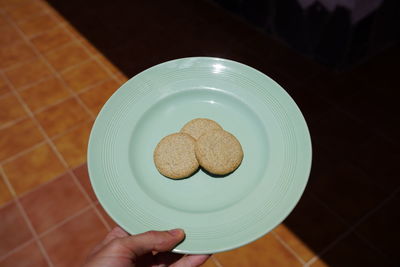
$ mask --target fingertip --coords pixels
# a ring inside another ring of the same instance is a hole
[[[173,230],[159,231],[150,231],[135,235],[130,236],[126,238],[120,239],[125,248],[130,249],[136,256],[140,256],[153,251],[161,252],[170,251],[180,243],[182,242],[185,237],[185,232],[181,229],[171,229]]]
[[[168,231],[168,234],[169,232],[172,236],[176,237],[180,237],[183,238],[185,235],[185,233],[183,229],[176,228],[178,229],[173,229]]]

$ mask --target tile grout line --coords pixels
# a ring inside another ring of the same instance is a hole
[[[13,92],[9,91],[7,92],[6,92],[1,95],[0,96],[0,101],[3,97],[4,98],[8,97],[12,95],[12,93]],[[11,123],[13,122],[12,120]]]
[[[37,109],[38,110],[32,111],[35,114],[42,112],[42,111],[61,103],[70,99],[70,98],[74,98],[74,96],[70,94],[70,95],[64,98],[58,100],[53,103],[47,105]],[[111,78],[107,78],[105,79],[100,81],[92,85],[86,87],[79,91],[79,93],[77,93],[78,96],[90,90],[111,80],[113,79]],[[33,83],[29,86],[18,89],[17,89],[20,93],[29,89],[29,87],[34,86],[47,81],[55,77],[53,76],[49,76],[48,78],[41,80],[38,82]],[[3,96],[0,96],[0,100],[2,97]]]
[[[19,19],[19,20],[15,22],[17,23],[21,23],[26,22],[40,16],[45,14],[49,12],[50,11],[44,10],[46,11],[41,11],[37,13],[31,15],[27,17],[22,18],[24,19]],[[6,13],[8,13],[7,10]]]
[[[307,194],[315,201],[319,204],[323,206],[329,213],[337,218],[340,222],[346,226],[350,226],[350,225],[342,216],[337,213],[331,208],[327,205],[325,201],[321,200],[318,196],[317,197],[314,193],[310,192]]]
[[[374,132],[372,133],[376,134],[378,137],[382,138],[393,145],[397,146],[400,144],[396,143],[399,141],[393,137],[390,136],[390,133],[384,132],[386,131],[380,128],[375,128],[376,126],[373,128],[370,129]]]
[[[52,27],[48,28],[45,30],[38,33],[31,35],[27,35],[25,32],[24,35],[25,35],[30,39],[35,39],[33,38],[39,37],[48,33],[49,32],[58,28],[63,28],[65,23],[67,22],[56,22],[56,24]],[[46,13],[49,14],[51,17],[51,14],[50,13]],[[17,22],[14,23],[18,24]],[[43,14],[45,14],[44,12]]]
[[[360,233],[356,231],[355,230],[354,234],[368,245],[373,249],[379,253],[386,258],[387,258],[388,261],[392,262],[392,261],[382,250],[377,247],[361,233]],[[393,199],[400,191],[400,186],[395,190],[394,189]],[[389,200],[384,204],[383,204],[381,208],[389,201],[391,200]],[[378,209],[376,212],[379,211]],[[366,219],[368,219],[367,217]]]
[[[38,58],[35,57],[33,57],[22,61],[6,67],[0,68],[0,70],[4,71],[4,72],[12,70],[21,66],[22,65],[33,62],[34,61]],[[23,40],[20,42],[25,44],[25,40]]]
[[[68,96],[57,101],[53,103],[40,108],[34,111],[31,111],[35,114],[37,114],[47,109],[57,105],[63,102],[71,99],[75,97],[71,95]],[[80,95],[92,89],[109,81],[113,80],[112,78],[108,78],[87,87],[79,91],[78,95]],[[0,131],[6,128],[9,128],[22,121],[29,117],[30,116],[25,116],[6,123],[0,126]],[[28,87],[34,86],[46,81],[50,80],[53,76],[47,76],[47,77],[43,79],[18,89],[14,89],[20,92],[22,92],[30,88]],[[0,99],[14,95],[15,96],[12,91],[10,91],[0,96]],[[4,71],[3,73],[0,69],[0,76],[5,76]],[[52,137],[52,139],[59,137],[60,134],[55,135],[57,136]],[[74,129],[77,127],[73,127]]]
[[[4,47],[10,47],[15,46],[19,44],[21,44],[25,41],[21,40],[15,40],[13,41],[12,41],[2,45],[2,49]],[[0,30],[2,27],[7,27],[5,26],[0,26]],[[8,24],[7,26],[9,26]]]
[[[312,198],[326,208],[328,211],[345,225],[347,226],[351,226],[350,225],[343,217],[338,214],[333,210],[322,200],[318,197],[312,193],[309,193],[310,197]],[[357,232],[353,232],[372,249],[383,256],[387,257],[386,256],[381,250],[374,245],[368,240],[360,234],[357,233]],[[395,190],[395,191],[399,190],[400,192],[400,187]],[[358,223],[358,222],[359,221],[355,222]],[[362,219],[361,217],[360,220]]]
[[[50,54],[58,51],[68,46],[75,44],[79,42],[79,40],[73,40],[71,41],[70,41],[64,44],[60,45],[57,47],[45,52],[44,54]]]
[[[6,17],[6,18],[19,34],[25,41],[27,45],[29,45],[32,49],[35,55],[44,62],[51,71],[56,78],[58,78],[63,85],[69,90],[73,97],[77,98],[76,99],[83,107],[93,118],[95,117],[92,113],[80,99],[76,93],[69,87],[61,76],[47,60],[32,43],[29,39],[14,21],[7,16]]]
[[[77,212],[64,219],[51,227],[47,229],[43,232],[37,235],[41,238],[42,237],[43,237],[56,229],[61,226],[65,224],[82,214],[88,211],[93,207],[90,204],[88,205]]]
[[[85,38],[80,39],[74,35],[73,30],[74,30],[73,26],[68,23],[65,23],[61,26],[63,26],[72,39],[76,39],[72,42],[75,42],[83,48],[88,55],[89,55],[91,59],[97,62],[115,81],[119,82],[119,80],[113,72],[109,70],[109,68],[104,65],[104,63],[99,60],[99,56],[102,54],[98,51],[99,55],[94,54],[96,53],[91,52],[89,48],[88,48],[82,43],[87,42],[88,42]],[[52,11],[54,12],[50,12],[50,15],[54,17],[55,16],[57,11]],[[78,35],[81,37],[83,36]]]
[[[3,8],[3,11],[5,7],[8,8],[12,8],[14,9],[20,7],[25,4],[27,3],[12,3],[10,4],[10,3],[5,6],[1,7],[0,6],[0,10],[1,12]],[[38,2],[42,4],[43,2],[44,1],[34,0],[29,1],[32,2]]]
[[[72,99],[76,99],[73,97],[75,96],[69,95],[67,97],[60,99],[46,106],[41,107],[36,110],[32,111],[33,114],[38,114],[46,110],[56,106]]]
[[[49,266],[54,266],[42,242],[39,238],[32,224],[27,215],[25,210],[20,203],[17,197],[16,200],[16,204],[28,226],[29,229],[33,235],[35,240],[36,240],[37,244],[38,245],[40,250],[46,261]]]
[[[4,71],[7,71],[12,70],[19,67],[20,66],[33,61],[37,58],[31,58],[29,59],[28,59],[10,66],[4,67],[6,68],[0,68]],[[57,27],[63,28],[64,27],[63,23],[62,23],[40,33],[27,37],[28,41],[29,40],[44,34],[50,31],[55,29]],[[74,43],[78,43],[81,41],[77,40],[76,40],[69,42],[58,47],[50,50],[47,52],[45,53],[50,53],[56,51]],[[22,44],[26,44],[25,39],[24,37],[22,40],[15,41],[9,44],[6,45],[9,46],[14,46],[21,43]],[[24,35],[26,35],[25,32]]]
[[[93,60],[99,63],[98,60],[97,60],[99,56],[91,55],[87,48],[82,45],[83,49],[84,48],[91,58],[80,62],[74,65],[67,67],[59,72],[65,72],[71,69],[77,68],[82,64]],[[16,90],[21,91],[28,89],[31,87],[41,83],[45,81],[49,80],[55,76],[52,75],[47,75],[47,76],[37,81],[24,85],[19,88],[16,88]],[[0,68],[0,71],[6,72],[7,71],[12,70],[21,66],[25,64],[33,62],[39,58],[35,57],[15,64],[11,66],[4,68]],[[119,83],[120,81],[116,75],[110,71],[107,71],[112,77],[103,80],[93,85],[91,85],[79,91],[77,94],[81,94],[83,92],[88,90],[93,87],[110,79],[113,79]],[[51,53],[74,43],[80,44],[83,42],[78,40],[74,40],[51,50],[46,53]],[[1,99],[5,95],[9,94],[9,92],[1,96],[0,97]],[[100,62],[103,68],[106,68],[102,62]]]
[[[44,62],[51,71],[53,74],[65,87],[76,99],[81,106],[85,109],[92,118],[95,118],[94,114],[89,109],[78,96],[75,91],[70,88],[61,76],[47,60],[32,43],[22,31],[17,24],[13,21],[7,16],[6,17],[6,18],[10,23],[17,31],[20,35],[32,49],[36,56]]]
[[[67,163],[61,153],[60,153],[51,139],[44,130],[40,124],[34,116],[33,113],[26,104],[20,99],[19,92],[14,93],[19,96],[19,100],[35,122],[55,154],[56,154],[58,158],[67,170],[67,173],[72,176],[73,180],[79,189],[83,194],[93,208],[95,212],[101,221],[108,231],[112,230],[110,226],[98,209],[93,203],[88,194],[78,180],[76,176],[69,167]],[[89,108],[88,108],[78,96],[66,83],[62,78],[52,66],[46,59],[32,44],[18,27],[18,26],[12,23],[17,30],[32,48],[36,55],[43,60],[53,73],[70,92],[72,95],[85,110],[86,110],[93,120],[96,118]]]
[[[355,231],[354,230],[354,234],[362,241],[368,246],[384,258],[388,260],[386,261],[392,262],[392,261],[389,256],[385,254],[382,250],[377,247],[370,241],[362,235],[362,234]]]
[[[62,137],[62,136],[72,132],[81,127],[85,124],[89,123],[90,122],[94,122],[92,118],[91,118],[84,120],[74,126],[73,126],[66,130],[61,133],[55,135],[49,138],[52,140],[58,139],[58,138]]]
[[[39,129],[42,133],[54,152],[67,170],[67,171],[73,178],[78,187],[85,196],[89,202],[108,231],[112,228],[111,227],[91,200],[88,194],[84,189],[73,172],[72,172],[67,163],[59,151],[58,151],[53,142],[46,133],[38,121],[37,121],[32,112],[26,104],[21,98],[18,92],[14,91],[15,94],[28,113],[37,125]],[[92,112],[83,102],[78,96],[66,83],[53,67],[24,34],[15,22],[11,20],[8,16],[5,16],[10,23],[19,33],[24,40],[30,45],[34,52],[39,58],[43,60],[53,73],[64,85],[71,93],[81,105],[88,113],[94,120],[96,116]],[[113,78],[117,80],[116,76],[109,71],[104,65],[95,58],[106,71],[107,73],[111,73]],[[67,28],[66,31],[72,36],[72,40],[77,39]],[[87,48],[83,46],[87,53],[88,52]],[[15,89],[14,85],[10,87]],[[54,13],[50,15],[55,16]],[[6,80],[10,83],[10,81]],[[88,53],[90,55],[92,54]]]
[[[65,175],[65,172],[57,176],[52,179],[45,182],[33,188],[18,195],[19,200],[20,199],[33,192],[34,191],[38,190],[43,187]],[[1,162],[0,164],[1,166]]]
[[[25,210],[19,201],[19,199],[6,174],[1,165],[0,168],[0,174],[2,175],[7,187],[11,193],[14,197],[14,200],[17,207],[21,214],[31,233],[41,252],[47,263],[50,267],[54,266],[52,262],[36,232],[30,220],[25,211]]]
[[[313,264],[318,260],[321,258],[318,256],[314,256],[314,257],[310,259],[307,263],[304,264],[304,267],[309,267]]]
[[[106,67],[103,62],[101,62],[95,54],[94,54],[82,43],[86,41],[87,40],[81,40],[77,39],[79,44],[103,69],[104,70],[117,82],[119,83],[119,80],[116,75],[109,70],[110,69]],[[76,38],[72,32],[70,31],[73,31],[69,28],[66,28],[66,30],[69,34],[71,37]]]
[[[210,255],[212,256],[210,257],[214,264],[218,267],[223,267],[223,266],[219,261],[214,255]]]
[[[53,27],[47,28],[47,29],[35,34],[29,35],[24,32],[24,35],[26,35],[28,39],[33,39],[40,36],[45,34],[59,27],[62,28],[66,22],[56,22]],[[15,41],[11,43],[8,43],[7,46],[13,46],[22,41]],[[18,25],[21,23],[29,22],[30,19],[26,19],[28,20],[17,21],[19,22],[13,22]],[[47,14],[51,15],[50,13],[45,11],[40,14],[41,15]],[[39,16],[40,15],[32,17],[32,19]],[[22,32],[24,31],[22,30],[21,30]]]
[[[3,71],[7,71],[12,70],[21,66],[22,65],[32,62],[38,59],[36,58],[38,57],[33,57],[14,64],[3,68],[0,68]],[[59,46],[50,50],[43,54],[49,54],[55,52],[64,48],[68,46],[76,43],[77,45],[80,41],[78,40],[73,40],[65,44]],[[17,43],[16,41],[14,45],[18,43],[22,43],[26,44],[26,41],[24,40],[18,42]],[[20,87],[18,90],[22,90]],[[26,87],[25,85],[23,88]],[[78,62],[77,64],[79,64]],[[36,83],[35,81],[34,83]],[[29,88],[29,85],[28,86]]]
[[[49,80],[54,77],[51,75],[46,75],[46,76],[42,78],[35,82],[29,83],[20,87],[16,87],[14,86],[13,90],[20,91],[24,91],[29,90],[29,88],[37,85],[43,82],[45,82]],[[4,76],[6,76],[5,72],[3,70]]]
[[[117,73],[123,73],[110,61],[109,61],[105,55],[101,54],[101,52],[96,53],[98,54],[93,54],[93,56],[92,56],[104,69],[110,76],[117,76]],[[112,67],[107,67],[105,62],[104,64],[102,60],[107,61],[111,66]],[[84,46],[83,42],[85,41],[81,40],[80,43],[83,47]],[[111,68],[115,69],[115,72],[112,71]],[[89,50],[86,46],[85,49]],[[114,78],[117,79],[117,77]]]
[[[73,70],[80,67],[82,65],[91,61],[93,61],[93,60],[90,56],[89,54],[89,58],[84,60],[82,60],[78,63],[71,66],[69,66],[65,68],[64,69],[59,71],[61,73],[65,73],[69,71]]]
[[[4,129],[12,127],[26,119],[29,116],[24,116],[22,117],[21,117],[12,121],[5,123],[4,124],[0,126],[0,131]],[[13,95],[12,92],[11,95]],[[1,100],[1,96],[0,98]]]
[[[8,205],[14,201],[14,197],[12,195],[12,198],[6,202],[5,202],[0,205],[0,209],[1,209]]]
[[[107,78],[94,84],[87,87],[79,91],[78,95],[80,95],[98,86],[102,85],[107,82],[110,81],[115,80],[111,77],[110,77],[108,78]],[[115,90],[118,89],[117,87]]]
[[[70,95],[66,97],[56,101],[55,102],[42,107],[37,109],[37,110],[32,111],[35,115],[47,109],[57,105],[63,102],[71,99],[74,98],[72,95]],[[96,87],[104,84],[109,81],[113,81],[113,78],[108,78],[89,86],[79,91],[78,95],[80,95]],[[29,117],[30,116],[25,116],[8,122],[0,126],[0,131],[6,128],[12,127],[13,126]],[[16,89],[17,91],[22,92],[28,89],[30,88],[28,87],[34,86],[46,81],[50,80],[53,76],[47,76],[46,78],[33,83],[18,89]],[[0,95],[0,99],[12,96],[15,96],[12,91],[8,92],[7,92],[2,95]],[[5,77],[5,73],[0,70],[0,76],[1,76]],[[57,134],[56,136],[52,137],[52,139],[53,139],[61,134]],[[74,129],[76,128],[75,126]]]
[[[78,179],[75,174],[71,171],[70,172],[75,183],[81,191],[82,192],[83,192],[86,198],[89,202],[91,207],[92,207],[99,218],[108,231],[112,230],[111,229],[110,225],[108,223],[98,209],[88,194],[85,190],[82,185],[78,180]]]
[[[58,100],[53,103],[47,105],[37,109],[38,110],[32,111],[35,114],[37,114],[45,110],[62,103],[71,99],[75,97],[72,95],[70,95],[66,97]],[[96,87],[97,86],[101,85],[112,79],[110,78],[108,78],[99,82],[89,86],[79,91],[78,96]],[[92,117],[91,119],[93,119]]]
[[[71,175],[75,183],[86,198],[95,211],[99,218],[102,222],[108,231],[111,229],[111,228],[108,223],[98,210],[91,200],[88,194],[80,183],[75,175],[69,167],[67,163],[61,154],[57,149],[53,142],[49,137],[40,124],[34,116],[32,112],[25,102],[24,102],[19,94],[16,90],[13,90],[14,95],[15,95],[21,104],[28,114],[32,119],[45,139],[47,143],[48,143],[52,150],[56,155],[69,175]],[[12,84],[8,79],[9,78],[5,77],[6,82],[10,85],[10,87],[15,89],[15,88]]]
[[[15,253],[16,253],[32,243],[36,242],[35,241],[35,239],[31,238],[33,239],[31,239],[27,241],[15,248],[11,250],[5,254],[0,257],[0,263],[5,259]]]
[[[35,149],[41,145],[48,143],[44,140],[37,143],[26,149],[15,154],[10,157],[5,159],[6,160],[0,161],[0,164],[4,165],[13,160],[30,152]]]
[[[277,240],[279,242],[295,257],[303,266],[306,262],[289,246],[277,233],[276,233],[273,231],[271,231],[271,233]]]
[[[17,92],[13,92],[17,95],[17,97],[21,103],[21,104],[26,110],[29,115],[35,123],[44,137],[45,138],[45,142],[50,146],[55,154],[62,164],[67,173],[72,177],[74,182],[77,186],[86,199],[88,200],[91,206],[95,211],[99,218],[109,232],[111,229],[110,225],[108,223],[94,204],[90,197],[78,180],[78,179],[71,169],[69,167],[67,163],[59,151],[58,151],[53,142],[44,130],[40,124],[34,116],[32,112],[29,108],[18,96],[19,96]],[[52,180],[55,178],[51,179]]]
[[[45,140],[38,142],[30,147],[19,152],[1,161],[0,160],[0,164],[6,164],[11,161],[30,152],[35,149],[41,145],[45,144],[48,142]],[[90,118],[70,128],[62,133],[54,135],[54,136],[49,139],[54,140],[60,137],[65,134],[67,134],[77,129],[83,125],[89,122],[93,122],[94,121]],[[28,117],[24,117],[23,119],[30,118],[29,115]],[[16,125],[14,124],[9,127]],[[20,121],[16,122],[17,123]]]
[[[372,215],[382,208],[385,205],[400,192],[400,186],[378,205],[363,216],[356,222],[345,232],[338,236],[338,238],[333,241],[324,249],[316,256],[315,256],[306,263],[312,262],[314,262],[328,251],[338,243],[349,235],[361,224],[365,221]]]
[[[65,26],[69,25],[67,24],[62,25],[69,34],[73,40],[77,40],[78,42],[88,55],[96,61],[116,82],[119,83],[119,81],[115,74],[110,71],[94,54],[90,52],[88,48],[83,45],[83,41],[81,41],[75,36],[73,34],[70,29]],[[95,211],[100,219],[103,223],[108,231],[112,230],[109,224],[105,219],[96,206],[93,206]],[[76,93],[76,96],[87,110],[91,112],[88,113],[91,114],[94,120],[96,117],[88,108],[78,96]],[[77,177],[73,174],[73,176],[81,189],[84,190],[83,186],[77,181]],[[93,204],[89,196],[85,190],[86,196],[91,202],[89,202]],[[51,12],[51,16],[55,16],[55,14]]]
[[[47,109],[57,105],[74,97],[73,95],[70,95],[57,101],[55,102],[47,105],[40,108],[36,110],[32,111],[35,115]],[[109,81],[114,80],[111,78],[107,78],[85,88],[79,91],[78,95],[80,95],[92,89]],[[25,91],[29,89],[29,87],[34,86],[47,81],[55,77],[51,76],[47,76],[47,77],[43,79],[23,87],[15,90],[21,92]],[[16,119],[5,124],[1,126],[0,125],[0,130],[10,127],[25,119],[26,119],[26,117],[23,117]],[[3,98],[13,95],[12,91],[10,91],[0,96],[0,99]],[[0,75],[5,76],[4,71],[3,74],[1,75],[2,71],[0,69]]]
[[[14,89],[20,92],[26,91],[30,89],[30,88],[38,85],[47,81],[52,80],[50,79],[55,78],[51,75],[48,75],[43,78],[34,82],[28,84]],[[4,74],[4,71],[3,72]]]
[[[89,203],[88,205],[77,212],[64,219],[56,224],[49,228],[45,231],[37,235],[39,239],[45,236],[59,227],[67,223],[82,214],[90,210],[92,207]],[[15,248],[1,257],[0,256],[0,261],[4,260],[6,258],[16,252],[17,252],[30,244],[30,243],[35,242],[35,239],[30,239],[30,240]]]
[[[88,205],[80,210],[64,219],[56,224],[49,228],[45,231],[37,235],[40,238],[46,235],[55,229],[63,225],[78,216],[92,208],[92,205],[89,203]],[[23,193],[18,196],[19,199],[23,198],[26,195],[33,192],[34,191],[36,191],[52,182],[53,182],[66,174],[64,173],[54,178],[39,185],[33,189],[30,190]],[[25,246],[28,245],[24,243],[24,244],[12,250],[12,252],[7,253],[7,255],[11,254],[15,251],[13,250],[17,250],[21,249],[21,246]],[[1,208],[9,204],[15,200],[11,200],[0,206],[0,208]],[[31,239],[25,243],[30,243],[35,239]],[[6,257],[6,256],[0,257],[0,261]],[[98,202],[94,202],[95,206]]]
[[[88,194],[83,187],[79,182],[76,176],[73,172],[69,167],[67,163],[59,151],[58,151],[50,137],[49,137],[40,124],[34,116],[32,112],[29,108],[23,101],[20,97],[17,91],[14,91],[14,93],[17,97],[21,104],[27,112],[34,122],[44,137],[45,138],[45,142],[49,145],[58,158],[62,164],[67,173],[72,177],[74,182],[93,208],[100,219],[108,231],[112,229],[111,228],[108,223],[101,214],[90,198]],[[8,79],[6,79],[9,83]],[[55,178],[51,179],[52,180]]]
[[[4,178],[7,186],[9,190],[14,197],[15,202],[30,230],[39,247],[40,250],[49,266],[52,267],[54,266],[50,259],[50,258],[41,241],[38,237],[25,211],[19,201],[18,197],[5,172],[1,166],[0,167],[0,173],[6,178]],[[6,76],[3,74],[5,78],[6,83],[8,83],[10,87],[14,89],[13,91],[12,91],[27,113],[29,117],[31,117],[36,125],[37,125],[43,136],[46,137],[44,131],[38,123],[31,112],[18,93],[15,89],[15,88]]]

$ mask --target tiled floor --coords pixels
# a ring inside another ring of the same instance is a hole
[[[313,138],[314,160],[310,183],[303,198],[290,216],[270,234],[242,248],[214,255],[204,266],[394,266],[400,263],[396,250],[400,236],[396,228],[400,222],[397,210],[400,203],[400,183],[396,169],[400,148],[396,109],[398,48],[394,48],[362,65],[343,73],[335,73],[302,57],[254,29],[247,24],[206,1],[161,1],[156,6],[145,1],[129,1],[117,0],[111,5],[96,1],[49,1],[63,13],[64,18],[43,0],[0,0],[0,254],[0,266],[79,266],[90,248],[100,240],[114,224],[98,203],[89,183],[86,164],[86,149],[88,137],[94,118],[106,100],[127,78],[152,65],[172,58],[203,55],[225,57],[243,62],[261,70],[281,83],[298,103],[306,118]],[[87,17],[85,12],[96,6],[97,10]]]
[[[33,0],[21,1],[0,1],[0,178],[0,266],[79,266],[90,248],[102,239],[113,224],[98,204],[91,190],[85,165],[87,140],[94,118],[108,97],[127,79],[82,37],[56,12],[46,2]]]

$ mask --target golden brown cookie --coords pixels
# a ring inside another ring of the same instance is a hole
[[[233,135],[226,131],[216,129],[218,130],[212,130],[205,133],[196,141],[195,151],[198,162],[204,169],[211,173],[219,175],[224,175],[234,171],[240,164],[243,158],[243,151],[240,142]]]
[[[159,142],[154,151],[153,157],[155,165],[160,173],[170,178],[175,179],[179,179],[187,177],[194,173],[198,169],[199,165],[195,155],[195,144],[196,140],[188,134],[182,133],[175,133],[165,137]]]
[[[223,128],[216,122],[212,120],[204,118],[198,118],[190,121],[184,125],[180,131],[180,132],[188,134],[197,139],[202,135],[208,131],[218,129],[222,130]]]

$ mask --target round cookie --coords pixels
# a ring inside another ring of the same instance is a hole
[[[234,171],[240,164],[243,158],[243,151],[240,142],[233,135],[226,131],[217,129],[209,131],[204,134],[197,140],[195,148],[196,157],[200,165],[206,170],[211,173],[219,175],[224,175]]]
[[[174,179],[179,179],[187,177],[194,173],[198,169],[199,165],[195,155],[195,144],[196,140],[188,134],[182,133],[175,133],[165,137],[159,142],[154,151],[153,157],[156,167],[160,173],[167,177]]]
[[[208,131],[218,129],[222,130],[223,128],[216,122],[212,120],[204,118],[198,118],[190,121],[184,125],[180,131],[180,132],[188,134],[197,139],[202,135]]]

